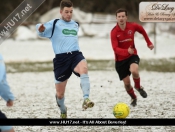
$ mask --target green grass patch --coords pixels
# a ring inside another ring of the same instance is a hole
[[[47,61],[45,62],[16,62],[6,63],[6,68],[8,73],[25,72],[40,72],[51,71],[53,70],[53,66],[52,61]],[[151,59],[147,60],[141,59],[140,65],[139,69],[142,70],[152,71],[161,72],[175,72],[175,58],[171,58],[169,59]],[[88,69],[91,70],[95,71],[96,70],[115,70],[115,64],[114,60],[87,60],[88,64]]]
[[[144,70],[142,69],[149,71],[164,72],[175,72],[175,58],[172,58],[168,59],[153,59],[145,60],[141,60],[140,67],[141,70]]]

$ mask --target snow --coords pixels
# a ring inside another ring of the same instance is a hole
[[[50,61],[54,58],[54,54],[52,48],[51,41],[46,39],[42,40],[38,40],[40,39],[34,40],[30,40],[22,41],[10,39],[9,39],[5,41],[0,45],[0,53],[3,55],[5,62],[26,61]],[[87,37],[81,37],[80,36],[79,41],[80,48],[84,55],[86,59],[90,59],[99,60],[97,59],[103,60],[110,59],[110,60],[114,59],[114,56],[110,40],[110,38],[103,38],[95,37],[91,38]],[[174,39],[166,38],[161,37],[163,36],[157,36],[156,54],[154,54],[154,51],[147,48],[147,45],[145,41],[142,36],[139,33],[135,39],[135,44],[139,55],[141,59],[148,59],[155,58],[153,59],[160,58],[171,58],[175,57],[175,46]],[[149,37],[153,43],[153,36]]]
[[[28,28],[24,26],[20,26],[16,29],[18,30],[15,32],[15,40],[20,40],[21,41],[35,39],[37,38],[37,33],[35,32],[31,32],[33,31]]]
[[[82,111],[82,106],[83,98],[81,89],[79,84],[80,80],[74,75],[72,75],[67,84],[65,96],[65,104],[68,109],[68,118],[114,118],[112,113],[112,109],[115,104],[119,102],[123,102],[129,105],[130,109],[130,115],[126,118],[175,118],[174,112],[175,110],[175,95],[174,97],[175,89],[174,90],[175,83],[174,79],[175,77],[175,73],[168,73],[140,71],[141,83],[144,87],[148,94],[148,98],[142,98],[136,90],[135,90],[138,100],[137,107],[130,107],[130,98],[127,94],[123,86],[123,82],[119,81],[116,71],[89,71],[89,74],[91,85],[90,99],[94,101],[95,103],[94,107],[85,111]],[[9,73],[7,77],[10,83],[11,89],[14,94],[16,98],[15,102],[13,107],[7,108],[4,101],[0,100],[1,110],[10,118],[59,118],[60,113],[57,106],[55,99],[55,91],[54,84],[53,73],[51,70],[50,72],[32,73]],[[175,126],[158,126],[160,127],[152,126],[97,126],[40,126],[15,126],[16,131],[35,132],[33,131],[42,132],[48,132],[49,130],[53,132],[72,131],[87,131],[87,129],[90,131],[94,130],[95,131],[107,132],[111,131],[128,132],[134,131],[135,132],[159,132],[169,131],[175,130]]]

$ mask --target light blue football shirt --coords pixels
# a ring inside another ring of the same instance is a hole
[[[43,32],[39,32],[38,29],[39,28],[41,24],[37,24],[36,27],[37,32],[40,37],[43,37],[48,38],[50,39],[52,43],[52,47],[54,51],[55,54],[65,53],[73,51],[78,51],[80,50],[78,40],[78,33],[79,25],[73,20],[72,20],[69,22],[67,22],[61,19],[60,19],[56,22],[54,32],[52,38],[49,37],[51,37],[52,32],[53,28],[53,24],[54,20],[49,21],[44,24],[45,28],[45,31]]]

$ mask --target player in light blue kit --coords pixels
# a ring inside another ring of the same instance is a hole
[[[52,20],[44,24],[37,24],[36,27],[39,36],[48,38],[51,40],[53,49],[55,54],[55,58],[53,59],[54,69],[55,80],[56,92],[56,100],[61,112],[60,118],[67,118],[67,109],[64,103],[65,98],[64,95],[67,82],[72,73],[72,72],[76,75],[80,77],[80,85],[82,89],[84,99],[82,107],[85,109],[90,108],[94,106],[94,103],[89,99],[90,89],[90,85],[87,66],[87,63],[82,53],[80,50],[78,42],[78,34],[79,24],[73,20],[70,19],[72,19],[73,7],[73,3],[69,0],[62,0],[60,4],[60,13],[62,17],[63,18],[59,19]]]
[[[0,53],[0,96],[7,102],[6,104],[8,107],[13,106],[14,95],[13,94],[10,90],[10,88],[7,82],[6,77],[6,71],[5,66],[2,55]],[[0,126],[0,131],[3,132],[14,132],[14,130],[12,126]],[[7,119],[6,115],[0,111],[0,120],[3,119]]]

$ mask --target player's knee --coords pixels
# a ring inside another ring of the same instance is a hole
[[[78,72],[80,75],[83,74],[87,74],[88,70],[87,66],[82,66],[79,70]]]
[[[58,99],[62,99],[64,96],[64,94],[61,94],[57,93],[57,97]]]
[[[87,66],[83,66],[82,71],[84,72],[82,73],[87,73],[88,69]]]
[[[136,69],[132,70],[131,71],[131,72],[133,76],[137,76],[138,74],[138,70]]]

